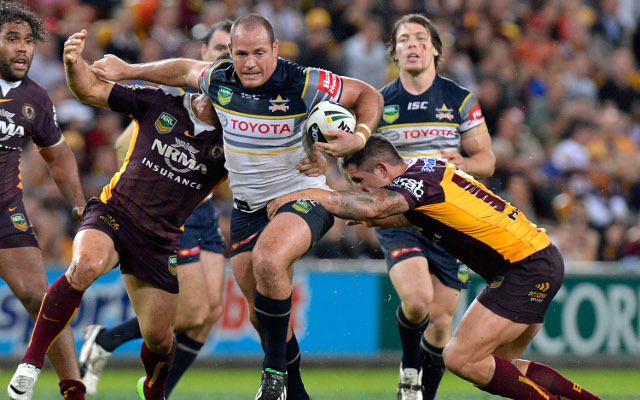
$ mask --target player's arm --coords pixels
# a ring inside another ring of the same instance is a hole
[[[461,146],[469,157],[463,157],[459,152],[441,150],[441,155],[445,161],[455,164],[460,169],[478,179],[483,179],[492,176],[495,168],[495,156],[492,151],[491,146],[491,138],[485,123],[484,122],[463,133],[461,137]]]
[[[378,219],[373,219],[362,221],[357,221],[351,220],[347,222],[347,226],[349,226],[361,224],[367,227],[397,227],[395,228],[404,227],[409,227],[413,226],[405,216],[404,214],[398,214],[386,218]]]
[[[410,207],[406,199],[399,193],[384,189],[380,189],[371,193],[356,191],[337,192],[320,189],[308,189],[285,195],[273,200],[268,205],[268,215],[272,218],[280,207],[288,202],[300,199],[307,199],[319,202],[326,208],[328,212],[340,218],[359,221],[378,219],[382,219],[409,211]]]
[[[64,45],[63,57],[68,85],[76,97],[83,102],[102,107],[108,108],[108,98],[114,85],[112,82],[108,82],[101,80],[91,71],[91,67],[87,64],[81,56],[85,43],[87,33],[85,29],[70,36]]]
[[[382,95],[374,88],[370,85],[362,81],[355,79],[341,76],[343,84],[343,90],[340,99],[340,103],[346,107],[354,111],[357,123],[355,135],[342,131],[334,131],[329,135],[337,138],[329,143],[316,143],[320,150],[329,155],[336,157],[342,157],[356,152],[363,148],[366,141],[371,134],[376,129],[381,117],[384,100]]]
[[[92,70],[99,78],[113,81],[130,80],[143,80],[160,84],[177,87],[190,87],[195,89],[199,89],[198,79],[203,70],[212,63],[211,62],[182,58],[163,60],[155,62],[136,64],[129,64],[114,55],[106,55],[103,58],[95,62],[92,66]]]
[[[81,186],[77,163],[74,154],[64,139],[61,139],[59,143],[53,146],[39,149],[40,154],[47,164],[53,179],[62,194],[72,207],[73,217],[79,220],[82,215],[86,202]]]
[[[135,122],[132,121],[123,132],[119,135],[114,144],[114,148],[116,153],[117,161],[117,165],[121,166],[123,164],[129,149],[135,127]]]

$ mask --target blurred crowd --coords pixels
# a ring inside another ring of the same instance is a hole
[[[118,114],[90,107],[77,101],[66,86],[61,58],[61,46],[69,35],[85,27],[90,32],[83,56],[91,62],[110,52],[130,62],[146,62],[171,57],[199,58],[200,42],[211,24],[255,11],[269,18],[274,25],[281,56],[304,66],[320,67],[363,80],[379,89],[397,76],[397,69],[386,57],[386,41],[396,18],[407,13],[422,12],[436,23],[443,40],[445,57],[439,72],[471,90],[480,102],[492,139],[497,162],[494,176],[486,181],[487,186],[525,212],[530,219],[545,227],[568,261],[621,261],[634,268],[640,268],[640,66],[640,3],[636,0],[349,0],[212,0],[25,0],[43,19],[50,34],[47,42],[38,45],[29,76],[47,87],[57,109],[58,121],[79,162],[86,196],[96,196],[118,168],[112,143],[129,121]],[[22,170],[26,204],[47,264],[65,265],[69,262],[71,241],[77,227],[40,158],[32,150],[24,152]],[[334,227],[311,251],[312,258],[382,258],[373,230],[347,227],[338,219]],[[231,194],[227,188],[216,193],[215,201],[221,215],[220,224],[228,241]],[[328,171],[329,183],[335,190],[349,187],[334,166]]]

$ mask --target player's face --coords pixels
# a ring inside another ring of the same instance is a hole
[[[25,21],[20,22],[6,22],[0,28],[0,78],[10,82],[15,82],[24,78],[30,68],[35,48],[35,40],[30,25]]]
[[[243,86],[247,88],[256,88],[262,86],[272,75],[277,65],[277,56],[278,42],[271,43],[266,29],[261,26],[257,26],[252,29],[248,29],[243,26],[235,30],[235,35],[233,39],[233,45],[229,46],[230,51],[236,72]]]
[[[397,32],[395,49],[396,53],[396,57],[400,70],[412,73],[419,73],[434,67],[435,69],[434,58],[438,53],[433,46],[431,40],[429,33],[425,27],[419,24],[409,22],[400,26]]]
[[[213,33],[207,45],[203,45],[201,54],[202,60],[207,61],[213,61],[217,60],[220,55],[224,52],[228,51],[228,45],[230,42],[230,37],[229,33],[224,30],[220,29]]]
[[[373,172],[368,172],[363,170],[359,170],[355,165],[351,164],[346,167],[347,174],[355,186],[356,190],[366,192],[372,192],[388,184],[392,181],[384,172],[384,171],[378,168],[374,168]]]

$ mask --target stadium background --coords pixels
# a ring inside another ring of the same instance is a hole
[[[536,357],[575,366],[640,366],[640,156],[640,3],[634,0],[482,0],[420,1],[404,0],[206,1],[22,0],[42,16],[51,35],[38,49],[29,75],[47,88],[55,104],[60,125],[79,162],[86,196],[96,196],[117,169],[112,144],[128,121],[114,113],[90,107],[77,101],[66,86],[61,59],[62,44],[70,34],[86,27],[90,33],[84,55],[91,62],[110,52],[134,63],[179,56],[199,58],[199,40],[212,23],[254,11],[271,18],[280,42],[280,55],[302,65],[320,67],[364,80],[378,89],[395,77],[398,70],[385,58],[385,43],[395,18],[408,12],[422,12],[434,20],[444,41],[444,60],[440,73],[470,89],[478,98],[488,125],[497,159],[495,176],[484,183],[546,229],[568,262],[570,277],[553,305],[544,331],[531,346]],[[384,271],[375,234],[364,228],[347,228],[339,221],[302,262],[296,273],[296,324],[304,333],[300,341],[306,358],[320,365],[334,360],[387,366],[396,362],[398,347],[392,310],[398,302]],[[51,280],[69,263],[72,239],[77,226],[36,151],[28,145],[21,168],[27,210],[38,235]],[[243,313],[241,297],[230,276],[225,287],[225,315],[213,332],[199,365],[225,360],[225,365],[248,365],[261,351]],[[83,327],[96,321],[111,324],[131,315],[117,272],[112,272],[89,291],[74,324],[77,338]],[[5,286],[0,287],[0,361],[11,362],[24,351],[31,323]],[[221,190],[215,196],[225,237],[228,233],[231,203],[229,190]],[[328,172],[330,185],[337,190],[347,186],[334,167]],[[121,360],[134,360],[138,346],[134,344],[120,352]]]

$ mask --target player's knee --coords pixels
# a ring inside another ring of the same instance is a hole
[[[429,324],[432,330],[437,337],[438,340],[443,339],[450,335],[453,316],[447,313],[442,313],[438,312],[434,309],[430,314],[430,320]]]
[[[257,279],[261,279],[265,281],[271,281],[275,276],[279,275],[282,271],[286,271],[286,264],[278,254],[274,252],[256,251],[254,249],[253,256],[254,273]]]
[[[223,313],[223,306],[221,303],[217,303],[219,304],[212,305],[209,315],[208,314],[207,324],[211,327],[219,320]]]
[[[81,291],[85,291],[95,280],[101,276],[104,266],[100,261],[81,257],[80,257],[71,264],[65,275],[66,275],[71,287],[76,290]]]
[[[143,336],[144,340],[147,346],[152,352],[162,354],[166,354],[170,352],[174,340],[172,331],[160,330],[155,329],[144,333]]]
[[[410,321],[417,323],[423,320],[429,312],[431,303],[433,299],[432,293],[425,291],[418,291],[402,298],[403,310]]]

